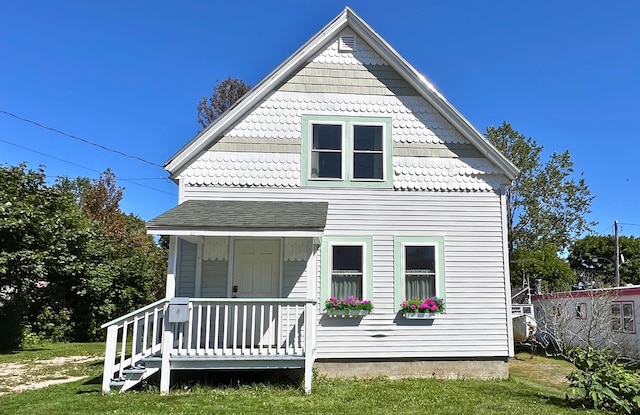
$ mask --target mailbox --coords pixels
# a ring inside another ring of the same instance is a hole
[[[168,318],[170,323],[178,323],[187,322],[189,318],[189,298],[185,297],[173,297],[169,302]]]

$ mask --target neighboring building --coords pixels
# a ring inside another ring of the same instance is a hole
[[[553,335],[562,346],[579,346],[584,347],[588,345],[601,349],[609,349],[624,356],[639,359],[640,355],[640,339],[636,326],[635,316],[640,312],[638,308],[640,304],[640,286],[628,286],[600,289],[581,290],[533,296],[533,304],[538,324],[538,328]]]
[[[505,192],[518,172],[443,96],[348,7],[258,84],[248,94],[175,154],[165,166],[179,186],[179,205],[147,223],[149,233],[171,236],[167,299],[105,325],[108,335],[104,388],[126,387],[162,368],[161,392],[168,392],[170,369],[305,368],[305,388],[310,392],[312,364],[328,376],[419,376],[507,378],[507,358],[514,353],[511,329]],[[373,313],[355,318],[335,318],[323,312],[326,299],[351,295],[374,302]],[[399,310],[403,299],[440,296],[446,302],[446,312],[429,319],[406,319]],[[122,349],[134,357],[116,361],[116,339],[126,339],[128,332],[140,340]],[[142,360],[145,368],[126,369]],[[109,382],[115,374],[129,380]]]

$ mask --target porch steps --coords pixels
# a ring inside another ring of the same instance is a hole
[[[136,365],[136,366],[123,370],[123,374],[121,377],[111,380],[110,384],[111,390],[118,391],[121,393],[134,387],[144,380],[151,376],[159,371],[159,368],[151,367],[147,368],[143,365]]]

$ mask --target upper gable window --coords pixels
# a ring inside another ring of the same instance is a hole
[[[391,131],[391,118],[320,116],[303,116],[302,173],[302,184],[314,186],[392,187]]]
[[[311,155],[311,179],[342,179],[342,147],[343,149],[342,125],[322,124],[313,124],[312,128],[313,132]]]
[[[353,157],[353,175],[354,179],[360,179],[383,180],[383,165],[384,161],[383,146],[383,126],[379,125],[353,125],[353,136],[354,140]]]

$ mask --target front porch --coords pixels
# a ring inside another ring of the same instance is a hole
[[[304,369],[305,392],[311,393],[312,366],[315,360],[315,321],[317,301],[312,299],[246,299],[228,298],[204,299],[196,298],[171,300],[166,298],[103,325],[107,330],[107,336],[102,391],[106,393],[116,389],[122,391],[129,389],[155,373],[160,372],[160,391],[163,395],[169,392],[172,370]]]

